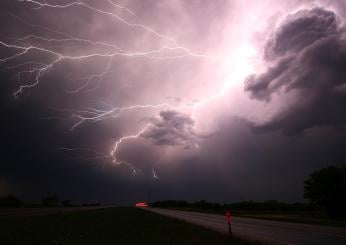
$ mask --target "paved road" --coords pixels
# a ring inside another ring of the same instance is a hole
[[[94,207],[57,207],[43,208],[39,207],[35,208],[0,208],[0,219],[7,218],[23,217],[36,216],[46,215],[60,213],[73,212],[87,210],[91,210],[103,208],[107,208],[103,206],[96,206]]]
[[[237,236],[260,241],[265,243],[280,244],[311,244],[346,245],[346,228],[338,228],[323,226],[303,224],[274,221],[235,217],[232,217],[232,232]],[[210,228],[224,233],[228,233],[228,228],[225,217],[221,215],[192,212],[172,210],[151,208],[148,208],[150,211],[167,216],[183,220],[195,224]]]

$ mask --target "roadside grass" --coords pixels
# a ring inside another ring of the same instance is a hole
[[[86,245],[90,244],[94,245],[123,244],[149,244],[153,245],[176,244],[182,245],[227,244],[243,245],[244,244],[258,244],[260,243],[244,240],[236,237],[231,240],[228,236],[208,229],[166,217],[143,210],[135,208],[121,207],[84,211],[79,211],[72,213],[59,213],[50,215],[0,219],[0,244],[9,245],[63,245],[77,245],[81,244]]]
[[[318,225],[336,227],[346,227],[346,221],[344,220],[337,220],[324,217],[317,217],[312,215],[299,213],[295,214],[287,214],[283,213],[279,214],[261,213],[257,213],[249,214],[241,213],[237,214],[236,212],[235,216],[242,217],[259,219],[272,220],[286,222],[307,224]]]
[[[341,220],[328,218],[327,214],[324,212],[317,211],[319,212],[280,212],[276,211],[272,212],[268,211],[264,212],[252,210],[253,211],[237,210],[231,210],[233,217],[239,217],[261,219],[286,222],[307,224],[320,225],[334,227],[346,227],[346,220]],[[190,208],[168,208],[170,209],[186,211],[199,212],[204,213],[225,214],[225,210],[216,210],[208,209],[194,208],[188,207]]]

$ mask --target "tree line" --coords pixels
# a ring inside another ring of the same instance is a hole
[[[304,198],[309,202],[305,203],[286,203],[273,200],[263,201],[265,202],[248,201],[226,204],[222,204],[210,202],[203,200],[195,202],[189,202],[182,200],[176,200],[158,201],[150,205],[154,207],[169,208],[176,208],[190,210],[199,210],[224,213],[227,210],[233,210],[237,212],[302,212],[322,209],[327,211],[329,217],[345,219],[346,217],[346,166],[339,167],[331,166],[316,171],[309,175],[304,182]]]
[[[5,197],[0,197],[0,207],[14,208],[25,207],[34,207],[38,206],[49,207],[66,207],[87,206],[101,206],[101,202],[96,202],[79,204],[75,203],[70,200],[66,199],[60,201],[60,199],[55,195],[48,193],[48,195],[44,196],[40,201],[40,203],[35,204],[31,204],[23,202],[22,200],[17,197],[13,195],[3,196]]]

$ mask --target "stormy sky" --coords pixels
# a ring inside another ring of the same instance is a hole
[[[104,0],[100,1],[82,0],[2,0],[0,4],[0,133],[0,195],[14,194],[26,200],[35,201],[50,192],[62,198],[85,202],[99,201],[105,203],[127,204],[146,199],[149,190],[153,200],[177,199],[227,202],[274,199],[291,202],[303,201],[303,180],[313,171],[325,166],[345,164],[346,128],[346,3],[341,0],[300,1],[248,0],[166,0]]]

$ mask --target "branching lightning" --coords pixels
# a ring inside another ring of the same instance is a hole
[[[38,10],[44,8],[68,8],[76,6],[81,6],[102,15],[110,16],[130,27],[135,28],[140,28],[159,38],[169,41],[174,46],[164,46],[158,49],[151,50],[140,52],[135,52],[124,50],[113,44],[105,42],[94,41],[87,39],[77,38],[65,33],[53,30],[48,31],[64,36],[64,38],[47,38],[32,34],[19,38],[10,38],[15,41],[12,43],[7,43],[0,40],[0,45],[11,49],[16,50],[15,54],[6,58],[0,59],[0,63],[8,62],[30,53],[30,51],[38,51],[54,56],[53,61],[46,64],[40,64],[28,70],[21,71],[20,74],[25,73],[34,74],[35,77],[34,82],[28,85],[22,85],[14,94],[16,97],[26,89],[32,88],[38,85],[42,76],[56,65],[56,64],[65,60],[85,60],[99,57],[108,59],[108,63],[105,70],[99,74],[95,74],[85,78],[79,78],[86,80],[85,84],[69,92],[78,92],[87,87],[92,80],[95,79],[101,80],[104,75],[108,73],[111,66],[112,61],[115,56],[136,57],[142,57],[152,59],[164,60],[171,59],[183,58],[188,56],[191,57],[213,59],[217,59],[219,58],[209,55],[197,54],[185,47],[177,45],[176,41],[173,39],[157,32],[143,24],[131,23],[113,13],[96,8],[82,1],[77,1],[62,5],[51,5],[46,2],[42,2],[31,0],[17,0],[23,2],[30,3],[36,6],[34,9]],[[64,44],[69,42],[84,43],[96,46],[101,46],[105,48],[110,48],[111,50],[107,52],[99,52],[76,56],[64,54],[49,48],[42,47],[31,44],[32,45],[18,44],[32,40],[37,40],[50,43],[60,43],[60,45],[64,46]],[[114,6],[132,13],[130,10],[111,1],[108,1]],[[175,51],[180,52],[179,54],[171,55],[168,51]],[[44,27],[40,28],[48,29]]]
[[[188,57],[217,60],[222,62],[223,58],[210,55],[195,53],[187,47],[181,46],[173,38],[158,32],[144,24],[137,22],[132,22],[115,13],[98,8],[84,1],[80,0],[72,1],[65,4],[51,4],[46,1],[28,0],[16,0],[26,4],[33,9],[39,11],[47,8],[54,9],[83,8],[96,14],[111,17],[116,21],[125,25],[130,28],[137,28],[167,43],[167,44],[156,49],[140,51],[142,52],[126,50],[113,43],[98,41],[76,37],[69,34],[42,26],[30,24],[16,16],[14,16],[22,22],[32,27],[44,29],[57,36],[55,37],[49,37],[31,34],[19,37],[8,37],[6,41],[0,41],[0,46],[10,50],[14,53],[6,57],[0,58],[0,64],[15,63],[15,65],[8,65],[6,69],[18,70],[17,77],[21,83],[23,75],[34,77],[27,83],[22,85],[14,92],[14,96],[17,97],[27,90],[31,89],[39,85],[43,76],[51,70],[58,64],[67,61],[72,61],[76,62],[98,58],[105,60],[105,65],[103,70],[98,73],[92,74],[86,76],[73,78],[76,81],[83,81],[81,85],[75,88],[67,90],[68,93],[75,94],[82,92],[91,92],[97,89],[106,75],[112,73],[112,65],[117,56],[128,57],[128,58],[139,57],[158,60],[180,59]],[[168,108],[176,110],[180,110],[187,107],[191,109],[193,117],[199,107],[223,95],[226,87],[222,91],[191,105],[174,106],[167,103],[157,104],[141,104],[122,107],[115,107],[111,105],[107,105],[108,109],[90,108],[80,110],[53,108],[53,110],[62,111],[70,113],[73,118],[77,119],[70,129],[73,131],[84,123],[89,122],[96,122],[118,117],[124,112],[129,111],[149,109]],[[117,159],[117,154],[120,146],[125,142],[140,137],[152,123],[148,122],[136,133],[118,138],[109,154],[100,153],[87,148],[59,148],[59,150],[70,151],[79,151],[90,152],[94,154],[95,158],[111,158],[114,163],[119,164],[126,163],[131,169],[134,174],[138,173],[136,169],[131,163]],[[67,54],[60,49],[69,44],[80,45],[89,45],[97,50],[79,55]],[[40,61],[35,59],[21,63],[17,63],[20,58],[29,57],[32,52],[38,52],[50,57],[51,61]],[[112,0],[107,0],[110,6],[124,12],[133,19],[138,20],[137,15],[130,9],[124,6],[118,4]],[[158,179],[156,172],[152,169],[153,178]]]
[[[122,137],[117,141],[116,142],[113,149],[110,154],[113,156],[113,162],[116,163],[122,163],[118,161],[116,157],[116,154],[119,147],[123,142],[130,139],[134,139],[139,137],[148,127],[151,124],[146,124],[146,126],[141,129],[137,134],[131,135],[126,136]]]
[[[156,173],[156,172],[152,167],[152,172],[154,180],[155,179],[159,179],[159,178]]]

